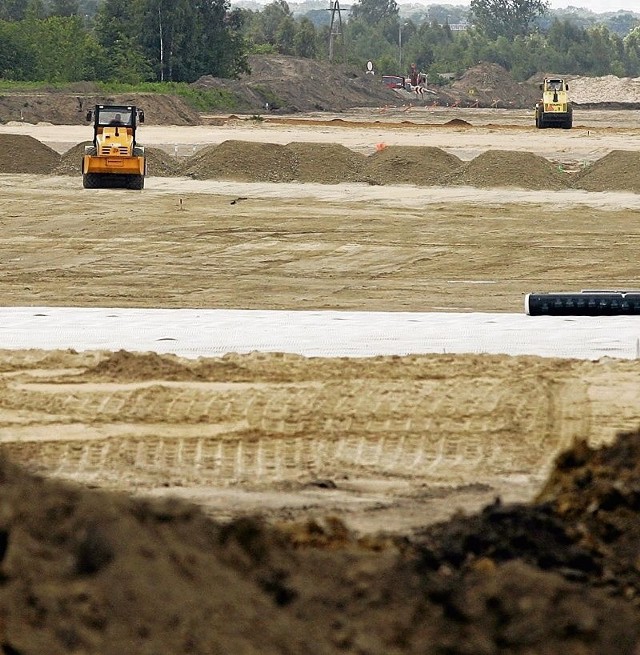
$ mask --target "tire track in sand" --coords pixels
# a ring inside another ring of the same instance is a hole
[[[5,421],[0,432],[5,447],[15,459],[63,477],[112,483],[135,480],[137,484],[207,484],[219,486],[269,484],[318,476],[366,476],[412,478],[454,483],[485,480],[518,474],[537,476],[548,467],[558,450],[589,429],[586,389],[575,381],[554,383],[534,376],[516,381],[496,377],[458,378],[449,379],[403,380],[347,380],[343,382],[208,384],[165,383],[117,385],[22,384],[11,387],[2,402],[4,412],[27,407],[40,416],[27,426]],[[79,422],[88,424],[83,438],[68,439],[65,432]],[[108,435],[96,433],[96,424],[109,426]],[[48,436],[43,440],[41,429],[45,424]],[[219,435],[210,428],[222,425]]]

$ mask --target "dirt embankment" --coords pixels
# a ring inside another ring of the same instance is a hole
[[[204,76],[192,84],[194,88],[223,90],[232,98],[232,106],[226,110],[241,114],[316,112],[341,112],[357,107],[418,106],[518,108],[523,109],[533,108],[540,95],[538,85],[544,74],[537,75],[524,82],[516,82],[508,71],[497,64],[481,63],[471,68],[451,84],[442,86],[429,85],[427,92],[421,94],[384,87],[381,73],[372,76],[353,67],[281,55],[256,55],[249,58],[251,72],[236,80]],[[72,85],[68,91],[5,93],[0,97],[0,122],[23,121],[32,123],[83,124],[86,109],[97,103],[133,104],[143,107],[150,124],[181,125],[196,125],[201,123],[201,116],[178,96],[156,94],[100,95],[95,85],[89,82]],[[609,76],[596,78],[570,77],[571,99],[581,107],[632,108],[640,105],[640,85],[637,80]]]
[[[197,125],[201,123],[200,115],[178,96],[145,93],[120,95],[99,95],[92,84],[78,85],[74,90],[66,92],[61,91],[41,92],[21,92],[3,93],[0,97],[0,123],[8,123],[13,121],[33,123],[46,122],[58,125],[86,124],[86,112],[96,104],[114,104],[135,105],[145,110],[145,121],[150,124],[163,125]]]

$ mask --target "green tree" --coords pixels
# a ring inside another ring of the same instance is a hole
[[[13,21],[18,21],[25,18],[28,8],[29,0],[0,0],[0,20]]]
[[[395,0],[360,0],[353,4],[351,9],[350,20],[361,21],[371,26],[393,22],[397,25],[398,23],[399,8]]]
[[[95,22],[95,34],[100,45],[106,53],[107,64],[103,72],[103,79],[114,80],[134,84],[143,81],[153,79],[154,75],[151,62],[145,53],[141,41],[143,30],[143,22],[142,18],[145,12],[144,0],[104,0],[99,7]]]
[[[282,22],[293,17],[289,6],[285,0],[275,0],[266,6],[259,12],[253,26],[252,35],[254,42],[259,43],[268,43],[275,46],[277,43],[277,34]]]
[[[42,19],[46,18],[50,14],[43,0],[29,0],[26,11],[25,18],[34,19]]]
[[[286,16],[280,23],[276,31],[275,37],[276,47],[281,54],[289,55],[293,55],[294,51],[294,44],[296,29],[296,24],[294,18],[291,16]]]
[[[197,55],[197,66],[191,71],[191,78],[187,81],[192,81],[201,75],[210,74],[218,77],[235,78],[249,70],[246,53],[248,48],[243,36],[244,15],[236,10],[229,11],[229,4],[224,0],[199,0],[196,13],[197,25],[196,33],[198,46]]]
[[[5,79],[22,80],[36,79],[35,74],[37,63],[35,59],[35,54],[31,46],[31,41],[20,23],[0,20],[0,77]]]
[[[69,82],[91,79],[97,71],[89,62],[95,60],[97,45],[90,34],[84,29],[81,19],[75,16],[71,17],[52,16],[42,20],[34,20],[28,19],[20,22],[20,28],[30,43],[35,62],[32,74],[33,79],[55,82]]]
[[[624,51],[625,73],[629,76],[637,76],[640,72],[640,27],[636,27],[623,39]]]
[[[79,15],[79,0],[51,0],[50,7],[50,15],[67,17]]]
[[[318,48],[317,35],[314,24],[308,18],[303,17],[300,21],[294,37],[294,54],[299,57],[312,58],[316,57]]]
[[[535,19],[547,11],[549,4],[546,0],[471,0],[470,9],[474,26],[492,40],[502,36],[510,39],[530,33]]]

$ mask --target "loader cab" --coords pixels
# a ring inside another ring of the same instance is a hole
[[[97,137],[104,132],[105,128],[115,128],[115,135],[120,137],[120,132],[123,128],[126,134],[131,135],[135,146],[135,136],[137,124],[144,122],[144,112],[135,106],[129,105],[97,105],[86,113],[86,117],[87,121],[93,121],[94,129],[94,145],[96,145]]]
[[[562,79],[556,78],[551,78],[546,80],[540,84],[540,89],[544,91],[558,92],[559,91],[566,91],[569,89],[569,85]]]

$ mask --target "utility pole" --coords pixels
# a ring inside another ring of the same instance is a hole
[[[404,26],[405,28],[408,24],[407,22],[403,23],[401,21],[399,24],[399,40],[398,38],[399,46],[399,74],[402,74],[402,30]]]
[[[159,26],[159,35],[160,57],[160,80],[164,82],[164,57],[163,34],[162,19],[161,14],[161,10],[158,6]]]
[[[344,36],[342,30],[342,25],[341,12],[345,10],[340,9],[339,0],[330,0],[330,6],[328,10],[331,11],[331,16],[329,36],[329,61],[333,61],[334,53],[334,41],[339,36],[344,50]],[[336,18],[336,13],[337,15],[337,21]]]

